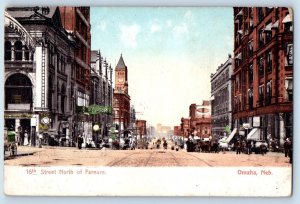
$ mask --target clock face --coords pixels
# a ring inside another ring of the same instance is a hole
[[[45,124],[49,124],[50,120],[48,117],[43,117],[41,120],[42,123]]]

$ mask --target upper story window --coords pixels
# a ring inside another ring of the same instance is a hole
[[[22,58],[22,54],[23,52],[22,48],[23,46],[21,41],[16,41],[14,45],[15,47],[15,60],[20,60],[21,62]]]
[[[248,77],[249,83],[252,83],[253,81],[253,64],[250,64],[248,72]]]
[[[11,60],[12,55],[11,54],[11,48],[12,50],[11,42],[10,41],[6,41],[5,44],[5,60]]]
[[[260,57],[258,61],[259,76],[259,77],[263,77],[264,75],[264,58],[262,57]]]
[[[264,16],[263,8],[261,7],[256,8],[258,9],[258,17],[260,23],[262,20],[263,20]]]
[[[273,56],[272,58],[272,53],[270,50],[267,54],[267,70],[268,72],[272,72],[272,60]]]

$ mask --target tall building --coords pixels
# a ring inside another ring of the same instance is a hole
[[[121,132],[128,129],[129,128],[130,120],[130,97],[128,91],[128,72],[127,67],[124,62],[122,54],[121,54],[120,58],[117,65],[116,64],[115,73],[115,87],[113,95],[113,97],[114,123],[118,125],[119,127],[120,132]]]
[[[58,7],[12,7],[6,9],[5,16],[5,116],[5,125],[9,131],[14,131],[19,139],[21,144],[25,132],[29,133],[31,144],[35,145],[36,134],[39,132],[50,132],[54,135],[72,140],[73,130],[73,119],[72,114],[75,108],[72,102],[73,92],[70,88],[72,83],[71,75],[74,65],[74,51],[76,44],[71,33],[67,32],[63,27],[60,13]]]
[[[72,35],[76,43],[75,52],[75,62],[71,70],[72,70],[71,74],[72,80],[70,88],[71,90],[73,103],[77,110],[73,112],[74,116],[74,121],[73,127],[74,131],[74,137],[76,138],[78,134],[83,134],[85,139],[90,139],[92,136],[92,122],[93,118],[85,113],[86,108],[89,106],[90,102],[91,70],[90,66],[91,64],[91,36],[90,31],[91,27],[90,22],[90,7],[70,7],[59,7],[61,18],[61,22],[65,30]]]
[[[233,60],[229,54],[227,61],[219,66],[215,73],[211,74],[211,110],[212,114],[211,118],[212,124],[212,134],[214,138],[219,138],[223,136],[229,136],[229,135],[233,129],[232,126],[232,84],[233,64]]]
[[[147,135],[146,124],[146,120],[136,120],[136,125],[137,133],[136,133],[139,139],[140,138],[141,138]]]
[[[282,146],[285,137],[293,137],[293,129],[292,125],[293,117],[293,109],[292,107],[293,99],[293,25],[292,10],[284,7],[244,7],[240,8],[234,8],[234,49],[235,65],[234,69],[233,110],[234,125],[238,130],[240,135],[244,136],[250,139],[278,140]]]
[[[103,111],[93,116],[93,125],[99,125],[100,129],[100,135],[97,131],[97,135],[103,137],[108,136],[108,128],[112,125],[113,121],[112,111],[112,96],[113,92],[112,73],[112,68],[108,64],[99,51],[93,50],[91,53],[91,80],[90,101],[90,105],[95,105],[99,108],[101,107]]]

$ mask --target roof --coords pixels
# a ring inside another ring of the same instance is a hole
[[[6,9],[7,11],[12,17],[17,18],[28,18],[35,14],[37,12],[48,18],[52,18],[57,8],[58,7],[10,7]]]
[[[126,68],[126,66],[122,56],[122,53],[120,57],[120,58],[116,67],[117,68]]]
[[[98,51],[94,50],[92,50],[91,53],[91,62],[96,62],[97,60]]]

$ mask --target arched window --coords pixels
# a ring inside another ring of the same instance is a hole
[[[22,42],[20,41],[16,41],[14,45],[15,45],[15,60],[22,60]]]
[[[28,62],[29,58],[29,52],[30,52],[27,46],[25,45],[24,49],[25,55],[25,60],[27,60]]]
[[[5,60],[11,60],[11,46],[12,48],[11,43],[10,41],[6,41],[5,44]]]
[[[18,106],[19,108],[26,109],[31,108],[33,100],[32,97],[32,84],[30,80],[26,75],[18,73],[19,74],[14,74],[12,75],[6,80],[5,85],[5,105],[7,109],[10,103],[11,104],[28,104],[23,106]],[[27,105],[30,104],[30,106]]]

